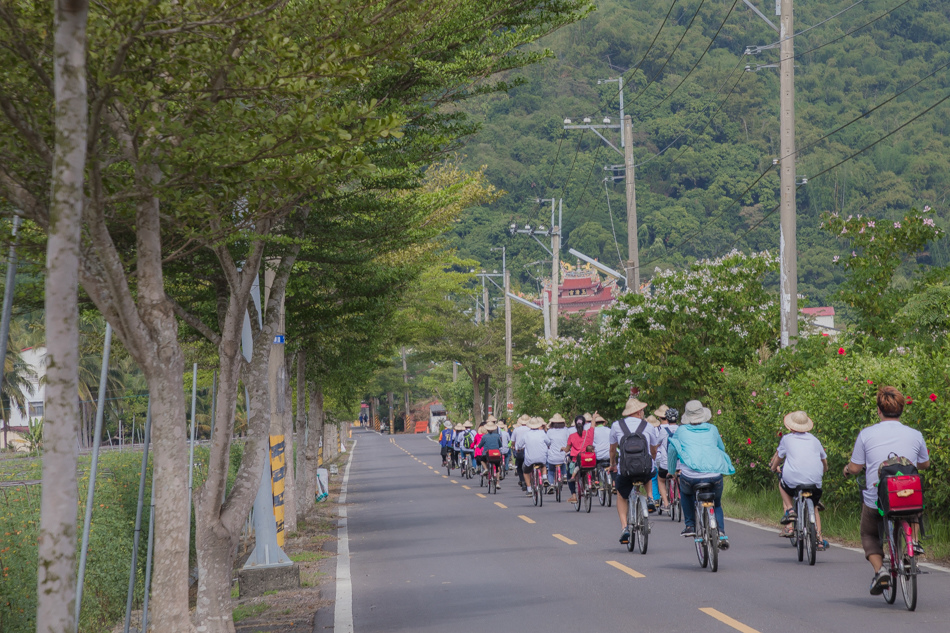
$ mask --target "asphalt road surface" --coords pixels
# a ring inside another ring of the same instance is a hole
[[[950,573],[934,570],[919,578],[917,612],[906,612],[899,592],[894,606],[868,594],[871,570],[862,553],[839,547],[821,553],[814,568],[798,561],[793,547],[774,533],[726,519],[732,548],[721,553],[718,573],[700,569],[691,541],[678,536],[683,524],[653,515],[648,554],[630,553],[618,541],[621,526],[614,507],[601,507],[596,499],[591,513],[573,511],[565,487],[562,504],[549,495],[540,509],[521,491],[513,474],[503,482],[497,495],[488,495],[478,481],[444,476],[438,445],[422,435],[393,437],[361,430],[353,456],[346,501],[352,585],[352,616],[355,633],[383,632],[512,631],[526,633],[625,631],[654,632],[765,633],[783,631],[861,633],[883,632],[946,633],[950,628]],[[316,630],[332,630],[332,619],[318,616]]]

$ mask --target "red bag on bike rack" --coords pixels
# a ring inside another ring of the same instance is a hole
[[[580,467],[584,469],[591,469],[596,468],[596,454],[593,452],[585,451],[580,453],[579,452],[579,457]]]
[[[923,511],[923,499],[922,484],[918,474],[900,475],[883,477],[878,484],[878,500],[880,509],[885,515],[898,514],[915,514]]]
[[[487,453],[487,458],[489,462],[498,463],[502,461],[502,455],[499,449],[489,449]]]

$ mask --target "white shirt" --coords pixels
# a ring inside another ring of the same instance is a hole
[[[525,454],[524,459],[524,465],[527,466],[538,463],[545,463],[547,456],[548,448],[551,444],[551,440],[546,432],[540,429],[528,429],[528,432],[520,436],[516,442],[515,446],[516,450],[524,449]]]
[[[668,470],[668,461],[667,448],[669,437],[676,432],[677,425],[673,424],[663,423],[659,427],[655,427],[660,439],[660,443],[658,447],[656,459],[656,466],[665,470]]]
[[[867,487],[864,491],[864,504],[871,508],[876,508],[878,476],[878,470],[881,463],[887,460],[891,453],[904,457],[917,464],[929,461],[929,454],[922,433],[895,420],[884,420],[861,431],[856,440],[850,462],[866,466],[866,479]]]
[[[516,427],[511,434],[511,439],[514,444],[515,451],[522,450],[519,447],[520,440],[530,429],[526,426],[521,425]]]
[[[821,460],[826,459],[827,455],[820,441],[810,433],[803,433],[791,432],[782,437],[777,450],[778,457],[785,459],[782,471],[782,480],[788,488],[794,489],[799,486],[815,486],[821,489],[824,467]]]
[[[511,437],[507,430],[501,430],[500,433],[502,444],[502,446],[500,450],[501,454],[505,455],[509,453],[509,444]]]
[[[642,432],[650,447],[659,447],[662,438],[659,436],[658,428],[646,423]],[[620,421],[616,421],[611,425],[609,440],[609,445],[614,445],[618,444],[625,434],[621,426]],[[636,432],[643,420],[631,417],[626,417],[624,421],[631,434]],[[656,461],[654,460],[653,467],[656,468]]]
[[[565,428],[554,428],[547,432],[550,443],[546,460],[550,464],[562,464],[566,463],[567,454],[561,450],[567,445],[568,439],[572,430]]]
[[[610,432],[610,428],[601,425],[599,426],[595,426],[593,444],[596,455],[596,459],[599,461],[609,459]]]

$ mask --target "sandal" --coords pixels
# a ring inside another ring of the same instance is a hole
[[[790,538],[794,536],[794,526],[790,524],[789,525],[785,525],[780,534],[780,536],[786,538]]]
[[[824,539],[820,533],[817,536],[817,544],[816,551],[824,551],[828,549],[829,545],[828,541]]]

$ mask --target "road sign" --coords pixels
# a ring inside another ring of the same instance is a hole
[[[276,344],[284,344],[285,342],[285,336],[283,335],[275,335],[273,343]]]

